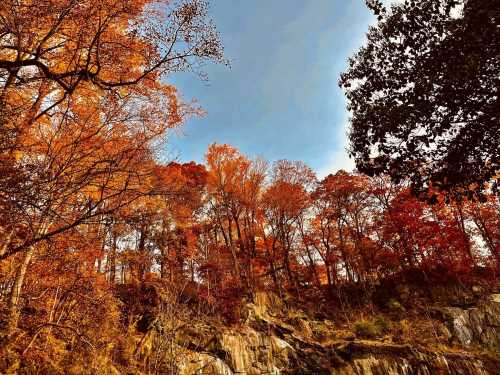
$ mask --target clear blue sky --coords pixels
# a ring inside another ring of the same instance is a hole
[[[168,155],[184,162],[193,160],[202,163],[208,145],[214,142],[231,144],[250,157],[261,156],[270,161],[281,159],[302,160],[322,176],[342,168],[350,170],[353,166],[346,153],[346,129],[348,118],[343,95],[337,84],[339,73],[346,68],[347,59],[363,44],[369,23],[374,23],[374,17],[361,0],[212,0],[210,12],[222,37],[227,58],[231,60],[231,68],[220,66],[206,66],[209,82],[203,82],[193,74],[184,73],[171,79],[185,100],[195,99],[207,113],[204,118],[188,120],[182,136],[172,135],[168,145]]]

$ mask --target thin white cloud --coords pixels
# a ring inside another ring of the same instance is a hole
[[[334,174],[341,169],[350,172],[355,169],[355,165],[354,160],[349,157],[347,150],[347,144],[348,140],[346,135],[342,138],[343,142],[338,148],[329,152],[325,162],[323,166],[316,171],[317,177],[322,180],[325,177],[330,174]],[[343,128],[344,134],[347,134],[348,122],[346,121]]]
[[[271,67],[260,80],[259,85],[263,101],[267,105],[266,109],[268,113],[284,110],[291,106],[299,107],[304,113],[315,107],[314,98],[314,93],[321,84],[325,78],[322,74],[330,62],[324,52],[331,46],[335,33],[334,24],[330,21],[335,10],[335,4],[327,0],[320,0],[312,2],[305,2],[303,8],[290,23],[278,26],[282,29],[283,39],[269,58]],[[310,47],[312,42],[319,44],[312,52]]]
[[[331,152],[325,165],[317,171],[317,178],[322,179],[330,174],[334,174],[341,169],[350,172],[354,169],[355,165],[353,160],[349,158],[346,149],[340,149],[335,151]]]

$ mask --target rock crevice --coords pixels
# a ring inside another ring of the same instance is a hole
[[[258,294],[253,303],[245,305],[243,323],[237,327],[210,328],[204,330],[206,336],[200,335],[196,328],[185,332],[181,344],[189,349],[179,368],[181,375],[233,375],[237,374],[256,375],[264,374],[277,375],[293,374],[366,375],[410,375],[455,374],[470,375],[495,374],[499,364],[496,360],[461,350],[446,349],[432,350],[411,345],[343,337],[335,334],[333,323],[328,321],[319,322],[308,318],[303,312],[294,310],[284,311],[272,297]],[[443,307],[436,310],[449,328],[454,340],[465,347],[477,344],[490,348],[498,348],[500,304],[496,295],[472,308]],[[325,338],[325,331],[330,330],[330,335]],[[321,325],[321,336],[317,333]],[[196,352],[195,347],[204,348]]]

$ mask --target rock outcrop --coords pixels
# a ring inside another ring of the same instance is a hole
[[[333,322],[312,320],[299,310],[288,310],[285,314],[281,301],[272,295],[261,293],[243,309],[244,322],[237,327],[213,329],[192,327],[184,331],[180,343],[189,350],[182,360],[179,369],[182,375],[200,374],[221,375],[246,374],[250,375],[271,374],[344,374],[348,375],[445,374],[497,374],[499,363],[494,359],[479,356],[466,351],[442,348],[433,350],[402,344],[372,340],[361,340],[334,328]],[[464,345],[481,344],[491,348],[498,347],[498,320],[500,316],[498,296],[493,296],[489,301],[485,301],[471,309],[443,308],[439,310],[449,327],[453,338]]]
[[[254,375],[269,374],[312,374],[367,375],[378,374],[382,375],[413,374],[458,374],[469,375],[494,374],[481,359],[462,353],[434,353],[414,349],[409,346],[401,345],[381,344],[374,341],[355,341],[336,346],[327,347],[306,345],[293,347],[288,341],[271,336],[263,337],[254,332],[249,335],[231,335],[226,333],[220,344],[224,351],[222,359],[214,354],[192,352],[181,364],[181,374],[225,375],[242,374]]]
[[[493,294],[486,300],[478,302],[477,305],[468,308],[452,307],[443,307],[435,309],[447,325],[451,333],[451,339],[465,347],[469,347],[476,346],[489,349],[500,349],[500,294]]]

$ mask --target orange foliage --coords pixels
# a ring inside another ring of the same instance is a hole
[[[416,272],[466,278],[477,268],[497,270],[500,264],[500,215],[498,196],[488,195],[486,201],[460,201],[441,195],[433,205],[415,198],[404,184],[397,187],[384,178],[374,178],[342,171],[318,181],[313,171],[302,162],[278,161],[270,167],[264,159],[250,159],[230,145],[213,144],[208,148],[205,165],[158,162],[157,151],[168,132],[199,111],[181,101],[175,88],[163,79],[171,73],[194,68],[206,60],[224,62],[218,35],[206,17],[206,4],[199,0],[181,2],[138,0],[5,0],[0,3],[0,207],[0,345],[0,371],[11,372],[21,364],[24,372],[50,373],[95,372],[105,363],[126,367],[141,366],[129,344],[141,330],[147,330],[150,316],[159,311],[160,291],[176,290],[182,302],[203,304],[207,309],[232,316],[242,299],[261,289],[271,289],[283,296],[291,294],[298,298],[351,285],[373,285],[387,278]]]

